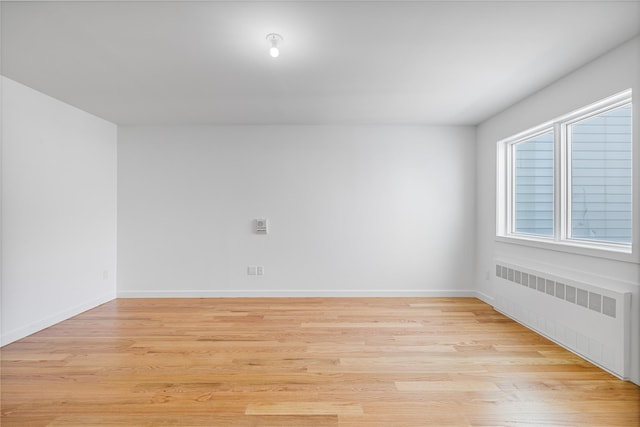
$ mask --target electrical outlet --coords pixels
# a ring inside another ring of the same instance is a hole
[[[261,276],[264,275],[264,266],[257,266],[257,275]]]
[[[250,265],[249,267],[248,265],[247,274],[250,275],[257,275],[257,269],[258,267],[254,265]]]

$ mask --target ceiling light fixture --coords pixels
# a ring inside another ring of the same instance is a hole
[[[270,43],[271,47],[270,48],[270,55],[274,58],[278,57],[280,52],[279,51],[279,44],[283,41],[283,37],[281,35],[274,33],[269,33],[271,34],[267,34],[266,38]]]

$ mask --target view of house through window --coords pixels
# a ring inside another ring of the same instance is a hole
[[[553,218],[554,214],[554,147],[553,132],[548,132],[513,145],[515,165],[514,195],[515,199],[514,208],[514,232],[545,236],[553,236],[554,230]]]
[[[627,104],[569,125],[569,133],[571,152],[571,238],[612,242],[631,243],[632,199],[632,137],[631,130],[632,114],[631,104]]]
[[[631,90],[622,93],[503,141],[499,143],[498,235],[527,240],[546,241],[630,252],[632,241],[632,113]]]

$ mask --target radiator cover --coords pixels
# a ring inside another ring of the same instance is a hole
[[[502,259],[495,259],[495,275],[499,283],[503,284],[503,291],[495,295],[494,306],[497,310],[595,364],[623,379],[628,379],[630,363],[630,324],[631,293],[618,291],[608,288],[602,279],[595,278],[589,281],[572,279],[532,268]]]

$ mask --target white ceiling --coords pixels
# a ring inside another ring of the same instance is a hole
[[[1,2],[2,74],[117,124],[476,124],[640,33],[640,1],[573,1],[264,1],[128,2],[122,1],[28,2]],[[270,58],[265,35],[277,31],[285,38],[279,59]]]

